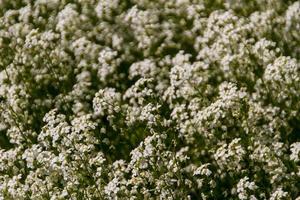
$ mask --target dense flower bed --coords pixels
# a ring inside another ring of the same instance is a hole
[[[0,199],[6,200],[75,199],[236,199],[244,200],[267,199],[300,199],[300,1],[288,0],[0,0]]]

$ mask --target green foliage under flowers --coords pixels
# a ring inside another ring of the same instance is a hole
[[[154,199],[233,199],[248,200],[264,199],[273,200],[300,199],[300,1],[291,0],[35,0],[0,0],[0,200],[128,199],[133,200]]]

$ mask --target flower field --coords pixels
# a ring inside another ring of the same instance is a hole
[[[236,200],[300,200],[300,1],[294,0],[0,0],[0,200],[96,200],[100,199],[159,200],[229,199]]]

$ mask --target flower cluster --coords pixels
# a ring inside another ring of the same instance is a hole
[[[86,0],[0,0],[0,200],[125,199],[137,200],[142,199],[231,199],[249,200],[263,199],[268,200],[300,199],[300,1],[293,0]]]

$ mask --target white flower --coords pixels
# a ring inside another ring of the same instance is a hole
[[[276,191],[274,191],[271,195],[270,200],[280,200],[288,197],[288,192],[285,192],[281,189],[283,188],[277,188]]]
[[[299,161],[300,161],[300,142],[296,142],[292,144],[291,145],[291,152],[292,152],[290,156],[290,159],[296,162]]]
[[[204,164],[199,167],[195,170],[193,174],[194,176],[197,175],[201,175],[210,176],[212,174],[211,170],[208,169],[208,166],[211,164],[207,163],[209,164]]]
[[[251,191],[253,191],[257,189],[258,188],[255,184],[254,182],[250,182],[249,180],[249,176],[248,178],[247,176],[239,180],[238,185],[237,183],[237,188],[238,198],[241,200],[249,199],[249,196],[251,200],[252,199],[256,199],[256,197],[252,195],[250,196],[249,193]]]

